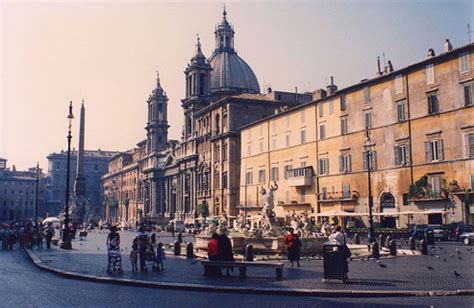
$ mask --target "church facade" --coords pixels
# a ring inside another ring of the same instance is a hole
[[[148,121],[146,127],[146,139],[137,144],[137,148],[114,156],[109,164],[109,172],[103,176],[106,218],[115,221],[137,222],[147,220],[161,223],[174,219],[193,222],[198,215],[217,216],[224,212],[230,215],[235,215],[239,212],[240,164],[240,128],[250,123],[268,116],[279,110],[312,100],[311,94],[303,94],[273,91],[269,90],[267,94],[261,94],[258,81],[252,69],[236,52],[234,46],[234,29],[227,19],[227,14],[224,9],[222,20],[215,28],[215,48],[209,59],[204,55],[198,37],[195,54],[184,71],[186,88],[185,97],[181,102],[184,118],[183,132],[180,141],[168,140],[168,123],[167,116],[168,99],[158,77],[156,87],[148,100]]]

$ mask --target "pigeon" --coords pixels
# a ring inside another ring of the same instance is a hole
[[[447,260],[448,259],[444,258],[443,262],[446,262]]]
[[[458,259],[460,260],[464,260],[459,256]]]
[[[454,254],[450,254],[450,257],[454,257]]]
[[[458,271],[454,271],[454,274],[456,277],[460,277],[462,275],[456,272]]]
[[[426,268],[430,270],[434,270],[434,268],[430,266],[426,266]]]
[[[441,257],[437,256],[436,255],[436,259],[439,259]]]
[[[375,262],[382,268],[387,268],[387,266],[379,261]]]

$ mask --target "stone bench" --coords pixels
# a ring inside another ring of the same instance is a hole
[[[209,276],[212,271],[211,268],[214,267],[239,267],[239,273],[241,278],[245,278],[247,275],[247,267],[256,267],[275,268],[276,272],[276,279],[283,279],[283,271],[284,263],[257,262],[241,261],[232,262],[226,261],[211,261],[205,260],[207,261],[201,261],[201,263],[204,267],[204,275]]]

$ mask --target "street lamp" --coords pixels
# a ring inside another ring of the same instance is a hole
[[[375,242],[375,234],[373,222],[373,215],[372,211],[373,207],[373,198],[371,188],[371,180],[372,158],[372,141],[370,135],[369,129],[366,129],[364,144],[366,158],[366,162],[368,178],[368,196],[369,218],[369,223],[368,238],[370,243]]]
[[[70,101],[69,109],[69,113],[67,117],[69,122],[68,131],[67,141],[68,139],[67,165],[66,191],[65,217],[63,229],[63,237],[62,242],[60,247],[63,249],[72,249],[71,240],[69,229],[69,194],[70,172],[70,149],[72,136],[71,135],[71,128],[73,116],[72,109],[72,101]]]
[[[39,177],[39,162],[37,162],[36,173],[36,186],[35,203],[35,209],[34,214],[35,212],[34,221],[36,222],[38,216],[37,212],[38,208],[38,195]]]

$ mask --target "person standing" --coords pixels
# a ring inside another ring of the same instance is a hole
[[[343,265],[345,270],[346,276],[349,270],[348,267],[347,258],[350,257],[351,253],[347,245],[345,234],[342,231],[342,227],[338,224],[334,229],[332,234],[329,237],[329,241],[336,241],[337,244],[343,247],[343,252],[344,256],[343,261]]]
[[[163,271],[164,269],[164,262],[163,262],[165,258],[165,251],[163,247],[163,243],[159,242],[157,246],[156,256],[157,268],[158,271]]]
[[[147,272],[146,263],[146,253],[149,241],[149,237],[148,232],[146,232],[145,226],[141,225],[137,234],[140,262],[140,271],[143,272]]]
[[[51,222],[49,222],[45,231],[46,248],[49,249],[51,248],[51,244],[52,238],[54,234],[54,229]]]
[[[291,263],[291,267],[293,267],[295,260],[299,268],[300,264],[299,262],[300,258],[300,252],[301,242],[299,238],[295,233],[294,235],[294,229],[290,228],[288,233],[285,239],[285,244],[287,249],[288,255],[288,259]]]
[[[108,252],[108,259],[107,274],[117,270],[119,274],[123,274],[122,263],[120,249],[120,236],[117,231],[117,226],[112,226],[109,233],[107,237],[107,241],[106,241]]]

